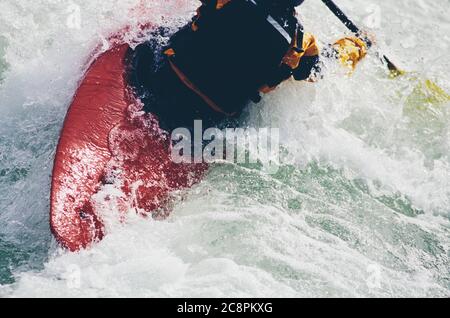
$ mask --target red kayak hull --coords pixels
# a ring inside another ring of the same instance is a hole
[[[114,199],[124,215],[131,210],[144,215],[151,215],[156,218],[164,218],[170,211],[167,205],[174,190],[187,188],[200,181],[207,168],[206,165],[174,164],[170,159],[170,141],[167,135],[159,129],[158,122],[152,115],[139,112],[141,105],[128,87],[126,75],[127,71],[127,55],[130,48],[126,43],[115,47],[99,56],[89,68],[76,93],[65,120],[56,153],[52,178],[50,222],[52,231],[60,244],[71,251],[76,251],[90,246],[93,242],[101,240],[106,235],[102,215],[98,213],[99,200],[95,196],[107,183],[119,188],[122,194]],[[108,201],[108,195],[103,198]]]

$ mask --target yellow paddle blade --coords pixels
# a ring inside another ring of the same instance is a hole
[[[412,90],[406,90],[409,91],[408,95],[403,97],[404,99],[405,111],[409,113],[414,112],[426,112],[433,116],[440,116],[445,106],[450,103],[450,95],[442,88],[438,84],[431,80],[422,78],[416,73],[408,72],[400,70],[390,72],[390,78],[394,79],[404,75]],[[401,91],[399,96],[403,95]]]
[[[418,110],[425,110],[430,107],[435,108],[439,108],[447,104],[450,100],[450,95],[448,94],[440,87],[434,82],[428,79],[423,80],[419,79],[415,79],[416,82],[415,87],[410,95],[406,98],[406,105],[416,108]]]
[[[408,78],[413,88],[408,95],[404,97],[404,106],[403,110],[405,115],[417,125],[421,123],[420,125],[424,125],[430,129],[437,129],[441,127],[447,116],[447,105],[449,105],[450,97],[444,90],[431,80],[427,79],[422,79],[415,77],[416,78]]]

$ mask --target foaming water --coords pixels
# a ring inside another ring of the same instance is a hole
[[[0,79],[0,166],[0,267],[0,296],[146,296],[200,296],[288,296],[450,296],[449,254],[450,200],[450,115],[448,102],[433,103],[416,93],[418,78],[389,79],[375,57],[369,57],[351,77],[333,62],[327,62],[326,78],[315,84],[288,82],[247,113],[245,124],[281,128],[285,160],[276,175],[267,175],[257,167],[216,163],[202,183],[190,190],[178,194],[173,213],[167,221],[144,219],[131,213],[125,224],[118,223],[114,206],[105,208],[108,236],[87,251],[70,253],[60,250],[53,241],[48,228],[49,188],[53,156],[65,111],[92,52],[114,30],[149,19],[168,26],[178,26],[188,19],[197,5],[196,1],[184,1],[181,8],[155,4],[140,5],[138,0],[81,3],[81,28],[68,28],[67,18],[75,1],[5,1],[0,4]],[[368,13],[364,1],[342,1],[342,5],[361,23],[377,22],[372,12],[381,12],[381,20],[373,28],[379,36],[379,45],[395,56],[402,65],[436,81],[448,90],[450,86],[448,59],[442,58],[448,50],[450,25],[445,16],[447,1],[382,1]],[[345,31],[320,2],[307,2],[301,13],[305,26],[327,43],[336,39]],[[102,190],[112,194],[118,190],[112,187]]]

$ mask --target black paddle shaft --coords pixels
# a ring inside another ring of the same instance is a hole
[[[345,13],[337,6],[333,0],[321,0],[336,16],[350,31],[354,33],[366,43],[369,48],[373,45],[372,41],[363,35],[361,31]],[[382,55],[382,57],[386,62],[389,70],[398,72],[400,71],[390,59],[386,55]]]
[[[361,31],[345,13],[331,0],[322,0],[323,3],[333,12],[348,29],[352,32],[360,36],[361,32]],[[372,44],[371,42],[370,45]]]

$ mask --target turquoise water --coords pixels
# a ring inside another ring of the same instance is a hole
[[[268,296],[373,297],[450,297],[450,105],[446,101],[433,102],[413,92],[418,83],[407,79],[389,80],[375,57],[371,55],[350,78],[333,62],[327,62],[327,76],[317,84],[288,82],[266,98],[263,104],[251,108],[242,120],[252,126],[280,128],[284,160],[276,174],[268,175],[256,165],[214,164],[204,181],[189,191],[180,193],[171,218],[163,222],[141,219],[131,213],[125,225],[116,223],[114,208],[104,210],[108,222],[106,239],[88,250],[73,254],[60,250],[52,238],[48,224],[50,175],[54,153],[64,116],[91,52],[110,32],[144,16],[172,26],[182,25],[197,6],[197,1],[184,1],[181,7],[160,6],[155,2],[148,4],[146,14],[135,8],[139,1],[42,1],[8,0],[0,3],[0,79],[0,296],[84,296],[91,297],[114,296],[172,297],[233,296],[262,297]],[[450,92],[448,52],[450,26],[445,13],[449,1],[379,1],[371,10],[366,1],[341,0],[340,4],[362,24],[382,14],[378,25],[372,25],[380,45],[401,65],[436,81]],[[345,31],[320,3],[311,1],[299,12],[305,26],[318,36],[323,44],[340,37]],[[71,3],[80,4],[80,28],[66,25]]]

